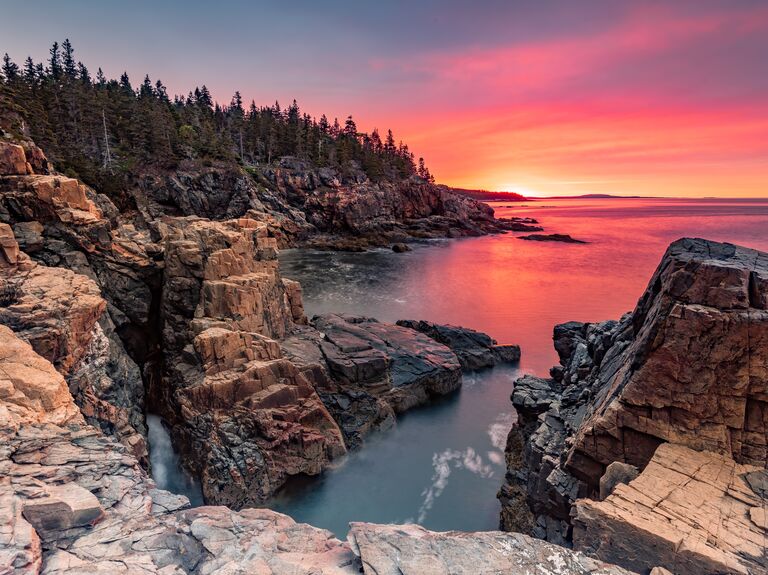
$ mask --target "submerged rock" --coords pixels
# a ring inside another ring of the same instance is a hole
[[[517,239],[532,241],[551,242],[574,243],[585,244],[585,241],[576,239],[567,234],[529,234],[531,235],[519,236]]]

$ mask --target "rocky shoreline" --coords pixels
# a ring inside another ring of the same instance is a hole
[[[269,510],[247,508],[262,505],[292,476],[316,475],[349,450],[362,447],[371,432],[393,426],[402,412],[459,389],[462,372],[520,360],[520,349],[469,329],[407,319],[392,325],[369,318],[331,314],[306,318],[299,284],[281,276],[276,250],[289,244],[353,250],[428,237],[457,237],[509,230],[536,231],[530,219],[497,220],[488,206],[420,181],[379,184],[335,180],[333,172],[313,171],[290,160],[255,177],[220,166],[145,177],[121,207],[77,180],[55,173],[40,150],[28,141],[0,144],[0,508],[9,521],[0,531],[0,573],[414,573],[467,573],[621,574],[665,567],[675,573],[758,573],[765,568],[765,529],[768,255],[697,239],[673,243],[635,311],[618,322],[556,326],[554,343],[562,361],[548,380],[526,376],[516,383],[512,399],[520,418],[507,443],[507,482],[500,492],[503,528],[525,533],[432,533],[415,526],[353,525],[347,541]],[[150,478],[145,413],[163,416],[184,466],[200,478],[206,506],[190,510],[187,498],[159,490]],[[677,520],[666,532],[654,528],[664,509]],[[730,515],[696,514],[692,503],[703,502]],[[653,506],[641,498],[663,483]]]
[[[554,343],[561,360],[548,379],[526,376],[516,381],[512,399],[520,421],[509,434],[507,449],[507,481],[498,495],[502,503],[502,527],[565,545],[643,573],[660,564],[676,574],[713,573],[764,573],[768,567],[765,514],[768,454],[768,305],[768,254],[745,248],[697,239],[683,239],[671,244],[634,311],[618,321],[589,324],[573,322],[554,327]]]

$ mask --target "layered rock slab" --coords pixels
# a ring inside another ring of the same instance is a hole
[[[461,367],[457,356],[447,347],[415,330],[362,317],[329,314],[313,318],[309,327],[297,330],[281,343],[282,351],[312,379],[319,394],[339,425],[349,448],[360,446],[366,435],[375,429],[385,429],[393,424],[397,414],[427,402],[432,398],[452,392],[461,386]]]
[[[475,370],[494,366],[501,363],[512,363],[520,360],[520,349],[518,345],[501,344],[486,334],[467,328],[450,325],[443,325],[421,320],[398,320],[397,325],[416,330],[447,346],[456,354],[463,369],[468,370]]]
[[[639,572],[644,572],[656,566],[664,567],[677,575],[712,573],[745,575],[768,572],[768,556],[765,545],[768,534],[768,525],[765,520],[766,493],[760,491],[768,486],[768,474],[764,468],[738,464],[728,457],[707,452],[699,452],[674,444],[663,444],[658,448],[651,461],[639,477],[628,484],[617,485],[612,494],[602,501],[580,499],[575,503],[574,530],[573,536],[574,548],[606,561],[623,565]]]
[[[352,523],[348,539],[350,546],[360,558],[365,575],[486,575],[506,573],[518,575],[632,575],[629,571],[609,565],[581,554],[516,533],[488,532],[467,533],[463,532],[430,532],[417,525],[377,525],[365,523]]]

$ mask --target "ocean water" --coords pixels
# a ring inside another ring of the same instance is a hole
[[[514,416],[509,398],[515,378],[526,372],[545,376],[556,360],[551,338],[553,325],[571,320],[594,321],[617,318],[633,308],[669,243],[683,236],[695,236],[736,243],[768,251],[768,201],[742,200],[575,199],[538,201],[519,204],[491,203],[499,216],[535,217],[548,233],[566,233],[590,243],[582,244],[531,242],[518,239],[517,233],[458,240],[432,241],[416,245],[413,251],[398,255],[385,249],[362,253],[345,253],[287,250],[280,255],[283,276],[302,282],[306,313],[341,312],[375,317],[381,320],[420,319],[466,326],[487,332],[501,343],[518,343],[523,350],[520,365],[505,366],[465,375],[461,391],[403,415],[395,429],[370,437],[364,447],[340,460],[321,476],[294,480],[267,505],[345,538],[350,520],[389,523],[417,522],[432,530],[485,530],[497,528],[499,507],[495,495],[504,477],[503,446]],[[189,485],[174,467],[173,456],[161,434],[155,443],[150,436],[153,468],[162,469],[167,484],[156,477],[161,486],[183,492]],[[165,431],[153,421],[154,432]]]
[[[617,318],[633,308],[669,243],[686,235],[731,242],[768,251],[768,201],[731,200],[573,199],[532,201],[523,204],[491,203],[499,216],[535,217],[548,233],[566,233],[590,243],[580,244],[523,241],[517,233],[469,239],[429,242],[401,255],[385,249],[362,254],[288,250],[281,255],[282,274],[303,283],[305,307],[309,315],[334,311],[371,316],[386,321],[410,318],[462,325],[487,332],[500,342],[521,344],[522,358],[519,366],[496,368],[464,376],[463,388],[454,395],[404,415],[395,429],[371,438],[363,449],[352,453],[320,477],[292,482],[268,506],[345,537],[350,520],[389,523],[417,522],[432,530],[484,530],[498,528],[499,505],[495,497],[504,476],[503,446],[514,416],[509,397],[515,377],[527,372],[545,376],[557,359],[551,341],[553,325],[571,320],[594,321]]]

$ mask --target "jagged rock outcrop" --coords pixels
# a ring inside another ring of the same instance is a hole
[[[239,507],[263,502],[292,475],[319,473],[331,460],[347,451],[340,431],[305,374],[283,356],[276,340],[284,337],[303,316],[298,287],[282,281],[277,267],[275,238],[268,237],[267,225],[248,219],[214,222],[197,218],[166,219],[165,268],[162,305],[164,366],[163,378],[151,390],[157,404],[163,406],[186,465],[200,473],[205,501]]]
[[[620,564],[640,573],[661,566],[678,575],[712,573],[734,575],[768,572],[768,556],[765,545],[768,529],[765,512],[768,493],[768,473],[764,468],[738,464],[728,457],[710,452],[699,452],[674,444],[666,443],[659,446],[650,462],[640,476],[628,484],[621,484],[603,501],[580,499],[575,504],[573,543],[575,548],[605,561]]]
[[[595,324],[569,323],[555,327],[554,342],[561,361],[549,380],[527,376],[517,381],[512,399],[520,421],[510,434],[509,448],[523,451],[508,457],[507,484],[501,489],[504,529],[527,527],[539,537],[566,544],[570,539],[571,506],[580,497],[596,497],[607,466],[617,460],[644,470],[660,444],[670,442],[728,457],[739,463],[766,467],[768,396],[768,255],[742,247],[696,239],[683,239],[671,244],[636,309],[621,320]]]
[[[427,402],[430,398],[452,392],[461,385],[461,367],[457,357],[449,348],[416,331],[402,326],[384,323],[368,318],[329,314],[313,318],[309,328],[298,330],[282,343],[283,352],[313,377],[320,395],[342,430],[348,447],[358,447],[371,430],[387,428],[393,424],[397,414]]]
[[[19,338],[6,326],[0,324],[0,423],[3,428],[15,431],[22,425],[50,423],[60,425],[83,422],[82,416],[73,401],[63,377],[49,362],[37,354],[28,343]]]
[[[473,236],[508,230],[511,223],[494,219],[493,210],[486,204],[452,192],[449,188],[428,183],[419,178],[393,182],[371,182],[361,170],[343,174],[328,168],[314,169],[294,158],[284,158],[279,167],[262,169],[260,176],[266,187],[275,190],[286,203],[302,212],[314,231],[303,243],[315,247],[326,249],[363,250],[369,247],[395,244],[418,238],[456,237]]]
[[[348,539],[353,550],[360,557],[365,575],[468,575],[509,573],[524,575],[632,575],[629,571],[518,533],[486,532],[471,533],[459,532],[434,533],[416,525],[376,525],[364,523],[352,523]]]
[[[500,363],[512,363],[520,360],[520,348],[516,345],[504,344],[500,345],[488,335],[471,329],[449,325],[441,325],[426,321],[404,320],[398,320],[397,325],[416,330],[447,346],[456,354],[463,369],[475,370],[493,366]]]
[[[0,240],[3,246],[5,264],[0,262],[0,323],[9,327],[32,346],[36,352],[50,361],[65,378],[82,412],[91,423],[101,426],[131,447],[136,456],[146,461],[147,453],[143,407],[143,390],[138,370],[125,353],[116,337],[109,338],[104,329],[111,330],[111,323],[105,313],[106,304],[96,283],[90,278],[62,268],[52,268],[35,263],[19,250],[8,224],[0,224]],[[129,385],[122,385],[127,378]],[[113,380],[115,374],[122,377]]]

